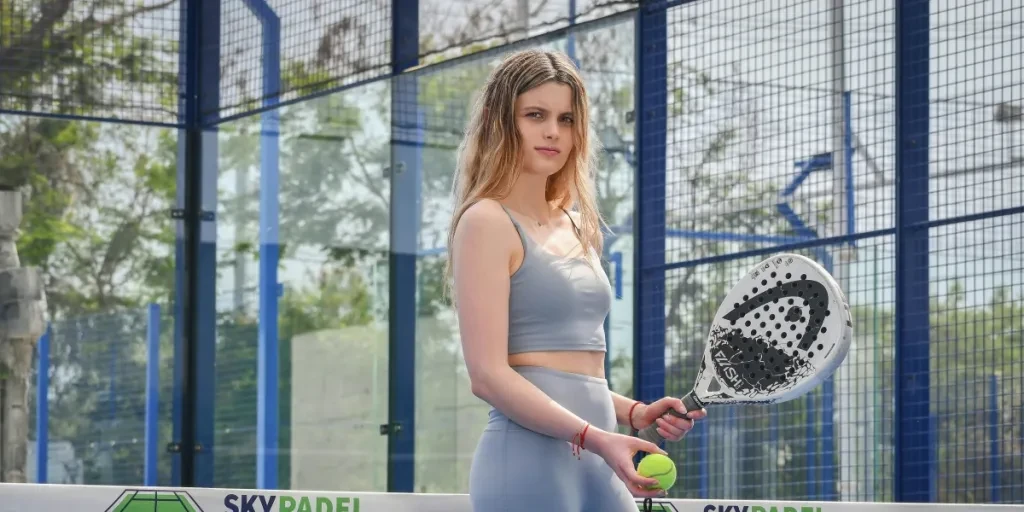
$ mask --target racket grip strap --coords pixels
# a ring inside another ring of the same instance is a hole
[[[686,410],[689,412],[700,410],[704,408],[704,404],[693,394],[695,393],[690,393],[685,396],[681,399]]]
[[[699,410],[703,408],[703,404],[695,397],[693,393],[690,393],[683,397],[681,400],[688,413],[685,416],[674,409],[669,409],[669,413],[674,416],[682,418],[687,417],[689,412]]]

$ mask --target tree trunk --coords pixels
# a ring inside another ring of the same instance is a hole
[[[15,241],[22,216],[22,193],[17,190],[0,190],[0,482],[26,482],[27,447],[29,430],[28,387],[32,367],[35,343],[45,330],[45,301],[43,287],[37,269],[20,267]]]

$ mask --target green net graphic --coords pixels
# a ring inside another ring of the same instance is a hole
[[[106,512],[203,512],[193,499],[185,492],[130,490],[123,491],[122,494]]]
[[[638,502],[637,504],[638,512],[678,512],[678,509],[672,503],[665,501],[644,500],[643,502]]]

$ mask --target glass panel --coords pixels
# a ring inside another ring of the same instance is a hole
[[[615,294],[607,324],[608,362],[609,385],[613,391],[626,396],[633,396],[633,242],[635,162],[634,124],[632,120],[635,87],[634,24],[624,23],[603,29],[577,34],[571,43],[576,49],[580,65],[590,93],[594,130],[603,148],[596,181],[599,208],[610,230],[606,235],[604,257],[608,274]]]
[[[417,321],[416,476],[416,492],[467,492],[471,460],[479,436],[486,423],[489,405],[472,395],[462,356],[455,313],[442,296],[443,271],[446,257],[446,231],[453,207],[450,196],[456,152],[469,112],[469,102],[500,57],[472,60],[422,75],[419,84],[419,104],[424,113],[423,192],[418,279],[419,307]],[[595,132],[605,147],[600,163],[597,182],[600,209],[614,233],[606,237],[607,270],[617,293],[607,325],[610,385],[617,393],[632,395],[632,295],[631,291],[633,191],[633,123],[629,114],[633,108],[633,23],[625,23],[573,35],[571,42],[563,38],[545,45],[549,48],[572,52],[577,57],[590,90]]]
[[[420,256],[417,264],[419,305],[416,322],[416,465],[413,485],[417,492],[465,492],[471,458],[477,437],[487,419],[487,405],[472,394],[462,355],[456,314],[443,295],[443,274],[447,255],[446,238],[453,207],[450,195],[457,149],[470,107],[467,100],[485,79],[493,61],[479,59],[425,74],[418,79],[418,103],[423,112],[424,126],[422,203],[420,233]]]
[[[280,132],[262,127],[260,118],[247,118],[222,127],[219,132],[218,219],[218,311],[214,486],[255,487],[257,457],[272,453],[259,448],[257,441],[258,369],[261,276],[270,273],[261,263],[260,233],[276,220],[280,245],[276,289],[278,368],[278,406],[268,417],[277,420],[277,484],[278,488],[361,491],[386,491],[387,438],[379,435],[379,425],[387,422],[388,392],[388,329],[387,325],[389,186],[383,175],[389,161],[389,83],[385,81],[280,109]],[[277,215],[262,188],[277,181]],[[279,148],[279,177],[274,181],[274,157],[266,153],[267,143]]]
[[[26,301],[1,332],[12,328],[14,335],[0,341],[0,345],[11,358],[0,364],[3,428],[26,428],[27,438],[18,439],[28,457],[23,461],[5,452],[4,469],[24,474],[28,482],[111,485],[170,484],[171,464],[164,448],[170,440],[173,344],[175,281],[175,224],[168,212],[175,206],[177,183],[176,131],[171,129],[0,115],[0,278],[1,287],[14,284]],[[39,287],[23,276],[37,271]],[[27,386],[28,403],[17,399]],[[26,407],[27,416],[16,415],[18,406]],[[45,300],[36,301],[41,286]]]

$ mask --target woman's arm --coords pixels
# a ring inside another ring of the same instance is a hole
[[[649,404],[642,403],[616,393],[611,392],[618,424],[640,430],[651,425],[656,425],[659,433],[665,440],[676,441],[681,439],[694,427],[694,421],[706,417],[706,413],[703,409],[695,411],[686,411],[681,399],[673,397],[664,397]],[[671,408],[685,417],[674,416],[668,413]]]
[[[519,239],[505,213],[495,201],[481,201],[468,208],[458,223],[452,246],[454,286],[463,352],[474,395],[489,403],[517,423],[533,431],[570,442],[581,432],[586,422],[557,403],[508,365],[508,300],[510,285],[510,261]],[[596,427],[590,426],[587,437],[594,433]]]
[[[614,392],[611,392],[616,418],[618,424],[626,427],[630,427],[630,416],[634,419],[642,417],[646,405],[635,400]]]

